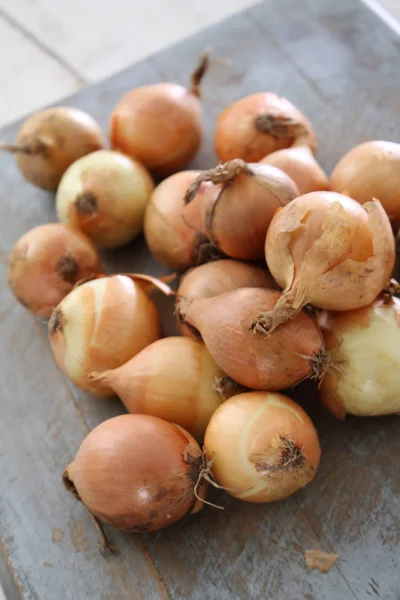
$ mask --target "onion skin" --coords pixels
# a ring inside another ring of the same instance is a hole
[[[333,366],[323,377],[319,390],[319,395],[322,402],[335,417],[343,420],[347,413],[358,416],[374,416],[400,413],[400,301],[397,297],[386,300],[379,298],[373,304],[357,310],[337,313],[322,310],[318,319]]]
[[[215,139],[215,150],[220,160],[224,162],[239,158],[247,162],[258,162],[267,155],[278,150],[291,146],[298,137],[307,135],[310,147],[315,151],[316,139],[311,124],[299,110],[287,100],[272,93],[268,92],[250,95],[225,108],[218,118]],[[269,133],[257,127],[257,119],[270,117],[282,124],[276,128],[275,132]],[[285,127],[285,119],[299,126],[290,129]]]
[[[251,323],[260,310],[274,307],[280,296],[279,291],[254,288],[242,288],[210,298],[182,298],[179,305],[180,317],[187,323],[198,330],[208,350],[215,361],[228,376],[247,388],[273,391],[287,388],[312,375],[317,363],[321,358],[324,349],[322,337],[318,326],[312,318],[303,311],[268,337],[258,334],[254,335],[250,330]]]
[[[224,374],[210,356],[204,344],[182,337],[169,337],[157,341],[148,346],[122,366],[114,370],[92,375],[94,379],[115,392],[120,398],[129,412],[147,414],[178,424],[198,439],[202,439],[210,417],[224,399],[215,389],[216,378],[223,378]]]
[[[98,275],[102,271],[98,254],[91,241],[82,234],[55,222],[33,228],[21,237],[14,245],[10,253],[8,263],[8,280],[16,298],[33,313],[44,318],[49,318],[53,310],[73,288],[77,282],[85,278]]]
[[[200,474],[201,450],[194,438],[182,428],[157,418],[145,415],[121,415],[104,422],[91,431],[82,443],[74,460],[67,468],[63,477],[66,487],[76,495],[97,518],[122,530],[139,533],[154,531],[173,524],[194,508],[196,500],[193,490]]]
[[[79,387],[98,396],[112,395],[112,391],[98,382],[90,380],[88,376],[94,371],[100,372],[120,367],[148,345],[161,337],[161,328],[159,314],[153,302],[148,298],[139,285],[126,276],[117,275],[94,280],[75,288],[54,310],[49,322],[49,338],[54,357],[61,370]]]
[[[248,502],[259,503],[271,502],[282,499],[298,491],[313,479],[318,468],[321,454],[317,432],[312,422],[303,409],[290,399],[280,394],[265,392],[250,392],[235,396],[227,401],[216,411],[211,419],[205,435],[205,448],[209,459],[215,457],[211,472],[219,484],[223,486],[230,495]]]
[[[99,126],[91,116],[80,110],[70,107],[56,107],[37,112],[28,118],[19,129],[14,145],[3,145],[3,148],[15,153],[16,161],[20,170],[26,179],[38,187],[55,192],[63,174],[70,165],[83,156],[100,149],[104,148],[105,142],[103,135]]]
[[[362,204],[375,198],[379,200],[388,215],[392,225],[398,227],[400,223],[400,144],[384,141],[374,140],[359,145],[349,151],[336,165],[331,176],[331,186],[332,190],[345,194]]]
[[[83,232],[100,248],[116,248],[124,245],[139,235],[142,230],[146,207],[154,185],[150,175],[141,164],[117,152],[101,150],[82,158],[71,165],[62,178],[56,197],[57,214],[61,222]]]

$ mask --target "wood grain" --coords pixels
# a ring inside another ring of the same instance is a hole
[[[269,506],[251,506],[220,494],[211,495],[226,507],[223,512],[207,508],[170,529],[141,538],[109,530],[110,537],[120,550],[120,556],[106,559],[97,552],[98,533],[86,511],[61,489],[60,475],[87,431],[105,418],[123,412],[120,402],[95,399],[78,390],[56,371],[46,342],[45,329],[14,302],[6,287],[4,260],[15,240],[30,227],[55,218],[53,198],[22,181],[10,156],[0,156],[1,275],[0,300],[2,412],[0,423],[0,471],[3,483],[0,489],[0,534],[3,550],[23,598],[31,600],[143,598],[149,600],[167,597],[176,600],[362,600],[399,598],[400,490],[400,441],[397,418],[351,419],[339,424],[316,403],[312,384],[300,385],[291,394],[309,410],[320,434],[323,453],[321,467],[314,482],[292,498]],[[400,91],[400,44],[398,38],[357,0],[279,1],[268,0],[96,86],[92,86],[67,101],[89,112],[106,127],[108,114],[120,96],[135,85],[166,80],[184,82],[201,49],[212,45],[215,55],[228,58],[229,64],[215,66],[205,80],[203,105],[207,138],[193,164],[204,169],[215,164],[212,135],[217,115],[225,105],[248,93],[270,89],[288,97],[313,120],[320,143],[319,158],[328,171],[348,148],[368,138],[400,139],[399,103]],[[110,271],[134,269],[158,274],[164,272],[149,256],[141,240],[120,251],[103,255]],[[341,555],[328,575],[306,570],[304,550],[318,548]],[[1,131],[2,138],[13,138],[17,127],[13,126]],[[11,588],[5,579],[7,592],[13,600]]]

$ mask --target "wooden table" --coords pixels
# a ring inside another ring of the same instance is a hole
[[[167,598],[178,600],[366,600],[373,598],[400,599],[400,439],[398,418],[334,420],[316,403],[311,385],[299,387],[293,395],[307,407],[319,430],[323,452],[322,464],[314,482],[293,497],[277,504],[256,506],[236,501],[225,495],[216,496],[226,511],[207,509],[158,534],[137,536],[108,529],[119,555],[103,557],[98,547],[99,534],[86,510],[63,490],[60,477],[88,430],[106,418],[122,412],[120,401],[100,401],[77,390],[57,371],[49,350],[44,326],[14,301],[6,282],[6,257],[13,243],[23,232],[40,223],[55,220],[53,197],[23,182],[10,156],[3,154],[0,158],[0,250],[1,406],[0,429],[0,577],[8,599],[43,600],[156,600]],[[167,80],[185,83],[198,54],[206,47],[213,47],[215,56],[225,57],[230,63],[212,68],[204,85],[204,111],[207,136],[193,165],[204,168],[216,164],[211,144],[216,117],[225,105],[249,93],[269,89],[288,97],[312,119],[320,142],[319,159],[328,171],[339,157],[354,144],[372,138],[400,140],[400,42],[396,36],[357,0],[268,0],[69,99],[68,103],[88,111],[106,127],[108,114],[121,95],[134,86]],[[161,274],[162,269],[154,264],[141,241],[125,249],[106,256],[108,267],[114,271],[132,269]],[[303,551],[318,547],[341,556],[328,575],[306,569]],[[2,130],[0,138],[13,139],[18,124]]]

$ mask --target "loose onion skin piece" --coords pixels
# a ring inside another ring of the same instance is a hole
[[[207,428],[204,443],[206,452],[209,458],[216,457],[212,466],[212,473],[218,483],[223,486],[230,495],[248,502],[259,503],[271,502],[282,499],[298,491],[313,479],[318,468],[321,454],[317,432],[311,420],[302,408],[284,395],[270,392],[249,392],[232,397],[221,405],[213,415]]]
[[[22,236],[14,245],[10,253],[8,263],[8,278],[11,289],[18,300],[32,312],[44,318],[49,318],[53,310],[73,288],[77,282],[88,277],[95,276],[102,272],[99,256],[91,241],[82,234],[55,222],[33,228]]]
[[[298,109],[286,99],[269,92],[250,95],[225,108],[218,118],[215,136],[215,148],[217,155],[222,162],[240,158],[247,162],[258,162],[267,155],[278,150],[291,146],[297,138],[307,136],[310,147],[315,151],[316,145],[316,140],[314,132],[310,123]]]
[[[154,185],[149,173],[141,164],[117,152],[106,150],[101,150],[82,158],[70,166],[63,176],[57,191],[56,203],[58,217],[61,222],[83,232],[100,248],[116,248],[124,245],[136,237],[142,230],[146,207]]]
[[[346,155],[342,157],[333,170],[331,177],[331,186],[332,190],[345,194],[362,204],[375,198],[379,200],[388,215],[392,225],[398,227],[400,223],[400,144],[386,141],[374,140],[359,145],[350,150]]]
[[[287,388],[318,372],[324,359],[324,347],[322,337],[317,324],[310,316],[303,311],[268,337],[259,334],[253,335],[250,330],[250,326],[256,314],[263,308],[270,307],[272,310],[281,295],[278,291],[258,288],[242,288],[210,298],[184,298],[180,300],[178,308],[181,319],[198,330],[208,350],[215,361],[230,378],[247,388],[273,391]]]
[[[159,315],[156,307],[137,283],[127,276],[115,275],[88,282],[74,289],[58,306],[53,312],[49,322],[49,338],[54,357],[59,367],[78,387],[100,396],[112,395],[112,391],[98,382],[89,379],[88,375],[94,371],[100,372],[120,367],[144,348],[161,337],[161,328]]]
[[[215,296],[238,288],[251,287],[268,288],[272,289],[276,287],[276,283],[266,268],[240,261],[229,259],[223,259],[204,264],[189,270],[182,278],[177,293],[177,300],[183,297],[196,298],[206,298]],[[181,334],[192,338],[198,340],[198,336],[179,319],[179,315],[177,313],[177,323]]]
[[[117,369],[91,375],[91,379],[100,382],[106,387],[113,390],[120,398],[129,412],[146,414],[161,418],[181,426],[198,439],[202,439],[207,425],[212,414],[224,399],[215,389],[216,380],[225,376],[210,356],[204,344],[183,337],[169,337],[157,341],[148,346],[126,363]]]
[[[0,142],[0,148],[15,154],[17,164],[24,177],[33,184],[48,191],[55,191],[66,169],[74,162],[83,156],[100,149],[104,148],[105,142],[103,135],[99,126],[91,116],[80,110],[70,107],[56,107],[37,112],[28,118],[19,129],[15,142],[11,144]]]
[[[265,254],[269,269],[280,286],[284,288],[281,298],[272,312],[263,311],[252,325],[252,330],[270,333],[308,303],[316,307],[332,310],[350,310],[364,306],[372,302],[385,286],[393,269],[395,253],[393,235],[387,215],[379,202],[368,202],[362,206],[346,196],[330,192],[316,192],[301,196],[275,214],[266,237]]]
[[[319,390],[319,395],[322,402],[334,416],[343,420],[347,413],[359,416],[373,416],[400,413],[400,300],[396,298],[386,299],[380,298],[372,304],[358,310],[336,313],[322,310],[318,319],[333,366],[323,377]]]
[[[149,415],[121,415],[104,422],[91,431],[82,443],[74,460],[67,468],[63,477],[66,487],[83,502],[92,514],[106,523],[123,530],[139,533],[154,531],[173,524],[190,511],[194,512],[202,508],[202,502],[196,502],[194,489],[200,473],[202,452],[193,437],[181,427]],[[204,498],[206,488],[203,484],[201,493]]]

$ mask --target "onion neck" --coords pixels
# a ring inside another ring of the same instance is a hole
[[[65,487],[70,493],[72,493],[77,500],[82,501],[82,500],[70,475],[70,470],[72,463],[65,469],[65,470],[62,476],[62,480]]]
[[[294,119],[280,115],[275,115],[271,113],[265,113],[257,116],[255,120],[255,127],[258,132],[268,134],[277,139],[293,140],[293,141],[300,137],[309,137],[303,123]]]
[[[191,86],[188,92],[198,98],[201,98],[201,83],[204,76],[208,70],[210,66],[210,50],[205,50],[201,55],[197,66],[193,72],[191,76]]]
[[[8,143],[4,141],[0,141],[0,150],[12,153],[21,153],[29,155],[41,155],[46,158],[50,157],[49,156],[49,150],[53,145],[50,140],[46,138],[38,136],[33,138],[27,142],[14,144]]]

